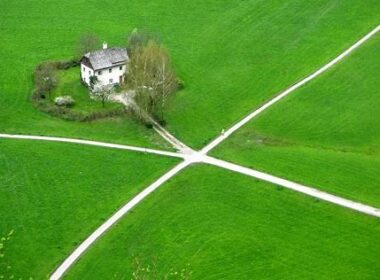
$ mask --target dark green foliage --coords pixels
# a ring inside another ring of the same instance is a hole
[[[90,87],[93,89],[96,84],[97,84],[98,80],[97,76],[93,76],[95,75],[91,76],[90,77]]]
[[[36,87],[34,91],[33,98],[34,100],[47,98],[50,99],[51,92],[55,87],[57,84],[56,72],[57,68],[57,64],[52,62],[48,62],[38,65],[34,73],[35,81],[35,85]]]

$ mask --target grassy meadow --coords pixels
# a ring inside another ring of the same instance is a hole
[[[13,237],[5,247],[5,257],[0,259],[0,275],[6,272],[10,275],[14,275],[14,279],[45,279],[62,260],[83,240],[114,212],[155,179],[178,161],[172,159],[129,152],[70,144],[15,140],[0,140],[0,237],[4,236],[13,229]],[[11,266],[10,272],[1,270],[3,262]]]
[[[172,0],[154,1],[141,0],[123,1],[117,0],[105,1],[71,1],[33,0],[7,1],[1,0],[0,5],[2,15],[0,22],[1,37],[0,46],[0,58],[2,62],[0,74],[0,131],[11,133],[30,133],[110,140],[117,142],[158,146],[163,144],[150,131],[127,119],[121,119],[88,123],[67,122],[36,111],[28,100],[32,86],[32,72],[36,65],[42,61],[67,59],[73,56],[76,42],[84,32],[94,32],[111,45],[124,45],[127,34],[136,27],[157,35],[172,53],[173,61],[185,87],[172,102],[168,115],[169,129],[182,140],[194,147],[200,147],[218,134],[225,128],[256,106],[329,60],[366,33],[377,24],[380,2],[376,0],[349,0],[345,1],[331,0],[305,1],[301,0],[281,1],[260,1],[256,0],[240,1],[218,0],[177,2]]]
[[[352,199],[380,207],[380,181],[379,177],[380,165],[380,121],[378,115],[380,104],[380,67],[379,60],[380,36],[378,35],[336,67],[321,77],[296,92],[268,110],[237,133],[214,151],[214,155],[277,175],[316,187]]]
[[[210,166],[199,165],[186,170],[152,195],[94,245],[72,269],[65,279],[132,279],[132,260],[137,257],[143,266],[152,265],[155,259],[161,280],[170,271],[192,270],[192,279],[353,279],[377,279],[380,272],[380,268],[377,262],[380,256],[380,223],[378,219],[370,217],[247,177]]]

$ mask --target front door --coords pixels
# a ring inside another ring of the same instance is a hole
[[[123,82],[123,77],[121,74],[119,77],[119,84],[122,84]]]

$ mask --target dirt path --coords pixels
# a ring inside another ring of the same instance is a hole
[[[175,149],[180,152],[186,154],[190,154],[194,151],[189,147],[176,138],[163,127],[157,123],[154,119],[150,118],[151,122],[153,123],[153,127],[156,132]],[[137,106],[133,99],[134,93],[135,92],[128,91],[130,92],[126,92],[118,94],[113,94],[110,98],[111,101],[118,102],[124,105],[127,109],[131,107],[137,107]]]
[[[22,135],[4,134],[0,134],[0,138],[16,139],[27,140],[36,140],[45,141],[62,142],[80,144],[109,148],[127,150],[137,152],[153,154],[164,156],[180,158],[186,158],[187,155],[180,153],[171,152],[146,148],[119,144],[115,144],[103,142],[87,140],[68,138],[54,137],[44,136]]]
[[[305,194],[312,197],[351,209],[362,213],[380,218],[380,209],[373,207],[337,196],[324,192],[314,188],[303,185],[278,177],[262,172],[228,162],[210,157],[206,156],[203,162],[226,169],[246,175],[280,186]]]

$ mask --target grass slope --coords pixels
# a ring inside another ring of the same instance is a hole
[[[36,65],[42,61],[52,59],[66,59],[72,55],[75,43],[84,31],[93,31],[111,44],[122,44],[122,38],[135,27],[147,30],[158,35],[173,54],[173,60],[186,89],[179,93],[168,113],[169,128],[181,139],[193,146],[200,147],[233,122],[271,96],[329,60],[377,24],[380,5],[378,0],[366,0],[270,1],[251,0],[243,1],[217,0],[200,0],[186,1],[178,5],[178,1],[168,0],[157,1],[137,0],[126,1],[114,0],[105,2],[100,0],[84,1],[21,0],[17,1],[0,1],[1,18],[0,23],[1,32],[0,51],[1,68],[0,75],[0,130],[4,132],[47,134],[114,140],[120,142],[146,144],[156,139],[144,129],[127,120],[107,121],[84,124],[66,122],[36,111],[27,99],[32,87],[31,73]]]
[[[12,273],[16,279],[30,279],[44,279],[75,247],[107,218],[139,191],[145,187],[177,161],[173,159],[165,158],[129,152],[83,146],[70,144],[7,140],[0,140],[0,237],[14,229],[14,236],[5,249],[5,258],[0,258],[0,264],[5,261],[10,264]]]
[[[378,219],[356,213],[340,207],[315,200],[306,196],[254,180],[250,178],[210,166],[199,165],[186,170],[149,198],[97,243],[70,272],[65,279],[131,279],[131,263],[134,256],[139,256],[143,264],[149,264],[154,258],[158,259],[157,266],[161,276],[173,269],[178,271],[189,265],[193,273],[192,279],[272,279],[377,279],[380,272],[380,268],[377,262],[380,256],[380,223]]]
[[[259,169],[329,191],[346,197],[380,207],[380,179],[378,175],[380,168],[380,122],[377,117],[380,104],[380,66],[377,62],[380,58],[378,50],[380,46],[380,35],[376,37],[334,69],[293,94],[277,105],[271,108],[234,135],[213,153],[217,156]]]

